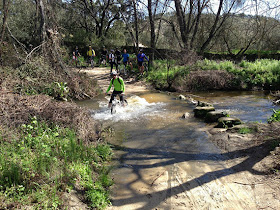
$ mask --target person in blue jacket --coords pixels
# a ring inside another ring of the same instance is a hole
[[[143,63],[145,58],[148,62],[149,60],[145,54],[144,54],[142,49],[140,49],[138,54],[137,57],[138,65],[138,69],[141,75],[143,75],[144,68]]]

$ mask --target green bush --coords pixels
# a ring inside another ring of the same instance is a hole
[[[61,196],[61,192],[66,191],[76,184],[85,190],[86,197],[92,207],[99,208],[103,208],[110,203],[108,193],[108,189],[113,183],[110,177],[108,176],[109,170],[105,165],[105,161],[110,160],[112,153],[111,148],[106,144],[95,146],[88,145],[86,146],[79,142],[74,131],[67,128],[63,128],[55,125],[49,125],[44,122],[40,122],[34,117],[28,125],[22,125],[20,138],[12,140],[9,142],[1,141],[0,150],[0,200],[5,201],[0,204],[0,208],[5,208],[15,201],[23,206],[28,205],[35,209],[46,208],[61,208],[63,204]]]
[[[267,120],[269,124],[270,123],[275,122],[279,122],[280,120],[280,109],[278,110],[274,110],[273,108],[273,113],[271,117]]]

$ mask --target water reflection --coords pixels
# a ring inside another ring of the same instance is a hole
[[[243,92],[235,91],[228,91],[230,92],[222,91],[215,91],[211,92],[198,92],[193,94],[202,98],[197,98],[197,100],[204,100],[213,103],[216,110],[225,111],[231,116],[237,117],[241,119],[242,121],[247,122],[266,122],[267,118],[271,116],[273,112],[272,109],[278,108],[272,103],[269,97],[265,92],[257,91],[259,92],[247,91],[241,91]]]

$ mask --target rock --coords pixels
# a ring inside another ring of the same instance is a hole
[[[211,135],[219,134],[220,133],[224,133],[228,130],[225,128],[213,128],[208,131]]]
[[[205,122],[209,123],[213,122],[217,122],[219,118],[224,117],[228,116],[227,115],[227,113],[226,112],[216,111],[211,111],[207,113],[205,118]]]
[[[238,125],[242,124],[241,120],[239,118],[231,117],[222,117],[218,119],[218,125],[215,127],[222,128],[233,127],[234,125]]]
[[[183,95],[179,95],[178,99],[179,98],[181,100],[186,100],[186,97]]]
[[[198,106],[193,110],[194,112],[194,116],[200,118],[204,118],[208,112],[215,111],[215,108],[211,106],[203,107]]]
[[[191,104],[198,104],[198,101],[194,100],[193,98],[188,96],[186,99],[187,102]]]
[[[213,105],[207,102],[198,101],[197,106],[202,107],[210,107],[208,106],[213,107]]]
[[[182,118],[186,119],[187,118],[190,116],[190,113],[187,112],[183,114]]]

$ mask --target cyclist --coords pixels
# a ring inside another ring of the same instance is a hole
[[[92,48],[93,47],[89,46],[89,50],[87,51],[88,61],[93,69],[94,66],[94,62],[95,52]]]
[[[106,67],[107,63],[107,56],[108,52],[105,47],[106,46],[103,46],[103,50],[101,52],[100,64],[104,64]]]
[[[108,107],[110,108],[112,106],[112,102],[117,95],[119,95],[121,103],[124,107],[124,97],[123,97],[125,89],[125,85],[123,79],[120,77],[118,75],[116,71],[112,71],[111,74],[112,78],[113,77],[110,82],[110,84],[105,94],[106,96],[110,90],[113,84],[114,88],[114,89],[109,102]]]
[[[149,60],[145,54],[144,54],[142,49],[140,49],[138,54],[137,57],[138,65],[138,69],[141,75],[143,75],[144,68],[143,63],[145,58],[148,62]]]

